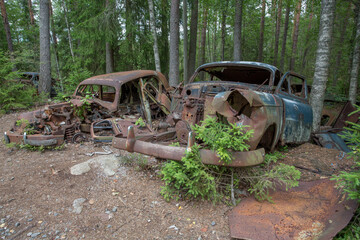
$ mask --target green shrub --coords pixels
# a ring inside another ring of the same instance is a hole
[[[197,125],[193,126],[193,130],[195,131],[196,135],[196,139],[200,140],[205,143],[208,148],[216,152],[219,156],[222,161],[227,164],[231,162],[232,158],[230,153],[227,149],[231,149],[235,151],[249,151],[249,145],[245,142],[252,137],[254,130],[250,130],[246,131],[247,126],[232,124],[228,125],[223,123],[217,122],[216,118],[208,118],[203,121],[201,125]]]
[[[287,189],[298,185],[298,181],[300,177],[300,172],[293,167],[283,164],[274,165],[278,159],[283,157],[282,153],[266,154],[265,161],[261,166],[246,168],[235,171],[232,168],[220,166],[204,165],[201,161],[199,153],[199,145],[195,145],[180,162],[174,161],[168,161],[161,170],[162,178],[165,182],[165,186],[162,188],[161,193],[166,200],[184,198],[196,198],[198,197],[216,202],[223,198],[229,202],[236,203],[234,195],[234,189],[241,185],[249,185],[249,192],[254,194],[257,199],[272,201],[268,194],[270,189],[275,189],[275,184],[284,184]],[[232,149],[238,151],[246,151],[250,148],[246,143],[252,135],[252,131],[245,132],[245,126],[227,125],[218,122],[214,119],[209,118],[202,122],[201,126],[193,126],[197,139],[205,143],[207,147],[216,151],[224,162],[231,163],[231,156],[228,149]]]
[[[360,124],[348,122],[350,126],[345,128],[347,130],[342,137],[349,143],[349,147],[353,150],[349,153],[349,157],[353,157],[355,164],[352,171],[348,172],[342,171],[338,176],[334,176],[332,179],[337,181],[338,187],[345,193],[347,193],[349,199],[357,200],[360,204]],[[360,239],[360,221],[359,217],[360,213],[359,207],[356,212],[354,217],[346,228],[339,233],[334,239]],[[355,113],[360,112],[360,107],[356,106],[357,110],[350,114],[351,115]]]

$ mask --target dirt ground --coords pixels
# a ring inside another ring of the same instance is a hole
[[[93,170],[78,176],[71,175],[70,167],[93,158],[84,154],[98,151],[103,152],[102,146],[91,143],[79,144],[67,144],[63,150],[56,151],[34,152],[7,148],[3,143],[1,135],[0,154],[0,239],[7,239],[230,239],[227,215],[232,207],[221,203],[214,206],[211,202],[199,201],[177,201],[166,202],[160,194],[160,189],[163,183],[157,176],[156,171],[140,171],[130,166],[120,166],[116,174],[111,177],[107,177],[99,171]],[[311,144],[305,144],[290,150],[283,162],[300,167],[303,175],[303,180],[309,180],[327,177],[337,171],[348,169],[351,164],[340,152],[321,148]],[[0,117],[0,131],[4,132],[10,129],[16,118],[17,114],[11,114]],[[74,212],[74,200],[83,198],[83,207],[81,213]],[[113,149],[120,157],[126,153]],[[156,163],[156,159],[151,160]]]

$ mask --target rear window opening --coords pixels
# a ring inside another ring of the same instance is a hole
[[[223,67],[205,68],[201,70],[195,78],[193,82],[204,81],[220,81],[239,82],[258,85],[262,84],[266,81],[268,81],[264,84],[268,85],[270,80],[271,74],[270,70],[262,69],[257,67],[241,66],[234,67]]]

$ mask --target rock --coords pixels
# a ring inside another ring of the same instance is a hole
[[[173,230],[178,231],[178,228],[174,225],[172,225],[168,228],[171,229],[175,229]]]
[[[34,220],[33,219],[31,218],[26,221],[30,222]]]
[[[31,237],[34,238],[40,235],[42,233],[39,232],[31,234]]]
[[[90,199],[89,202],[90,206],[91,205],[95,203],[95,200],[94,199]]]
[[[29,238],[32,234],[32,232],[29,232],[27,235]]]
[[[107,228],[111,228],[113,226],[111,225],[107,225]]]
[[[58,216],[60,214],[55,212],[54,215],[54,216]]]
[[[73,202],[73,212],[77,214],[80,214],[82,210],[83,206],[81,205],[87,200],[84,198],[78,198],[79,199],[75,199]]]
[[[15,227],[19,227],[20,225],[19,221],[18,223],[17,221],[15,224]]]
[[[9,180],[14,180],[15,178],[16,177],[11,177],[11,179]]]
[[[118,169],[120,165],[120,160],[113,155],[102,155],[104,156],[99,156],[91,159],[87,161],[76,165],[70,168],[70,171],[72,175],[80,175],[89,171],[90,171],[92,166],[96,167],[100,167],[100,170],[107,176],[111,176],[115,175],[115,174]]]
[[[91,169],[88,163],[89,162],[85,162],[78,164],[73,166],[73,167],[70,168],[70,173],[73,175],[81,175],[90,171]]]
[[[47,235],[45,234],[41,236],[43,237],[41,238],[47,238]]]
[[[61,232],[58,230],[57,230],[55,231],[55,235],[57,235]]]
[[[212,221],[211,224],[213,226],[217,225],[216,224],[215,221]]]
[[[112,210],[112,212],[117,212],[117,207],[114,207]]]

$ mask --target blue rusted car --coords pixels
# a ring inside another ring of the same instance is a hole
[[[274,66],[267,64],[255,62],[215,62],[202,65],[198,68],[185,86],[179,86],[177,94],[173,94],[171,112],[166,119],[167,129],[175,129],[176,138],[183,143],[189,142],[189,136],[192,125],[196,124],[208,117],[220,117],[229,123],[234,123],[240,125],[247,125],[254,130],[254,136],[249,140],[250,151],[241,153],[235,156],[231,166],[249,166],[259,164],[263,159],[265,148],[271,151],[279,144],[294,143],[302,143],[310,140],[313,116],[311,107],[308,101],[308,90],[306,82],[303,76],[292,72],[282,73]],[[167,159],[180,160],[186,149],[177,147],[171,147],[148,142],[140,141],[135,137],[134,130],[138,126],[131,126],[128,131],[113,139],[113,146],[119,148]],[[216,154],[201,152],[202,162],[212,164],[221,164]],[[150,139],[153,143],[157,139]]]

